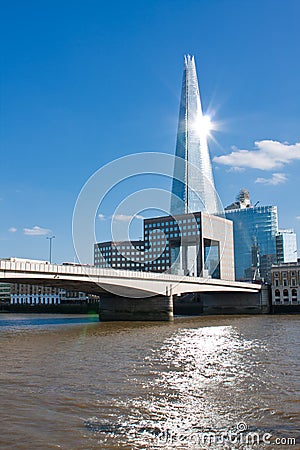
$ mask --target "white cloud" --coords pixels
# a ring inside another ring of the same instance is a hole
[[[271,178],[257,178],[255,181],[255,183],[259,183],[267,185],[276,185],[285,183],[287,180],[287,176],[283,173],[273,173]]]
[[[296,219],[299,220],[300,220],[300,216],[296,216]]]
[[[11,227],[7,230],[11,233],[13,233],[17,232],[17,228],[13,227]]]
[[[227,155],[215,156],[212,160],[217,163],[234,167],[240,167],[267,170],[272,170],[280,168],[289,163],[295,160],[300,160],[300,143],[291,144],[270,140],[255,141],[255,149],[251,150],[244,150],[236,148],[233,148],[233,152]]]
[[[35,226],[32,228],[24,228],[23,231],[25,235],[36,236],[46,235],[50,233],[51,230],[39,227],[40,226]]]
[[[105,216],[105,215],[100,213],[99,215],[98,213],[98,218],[101,220],[113,219],[115,221],[122,221],[127,222],[132,220],[133,219],[137,219],[142,220],[145,218],[141,215],[137,214],[133,216],[132,215],[120,214],[115,214],[111,216]]]
[[[246,169],[242,167],[238,167],[234,166],[230,168],[226,171],[228,172],[231,173],[240,173],[245,172]]]
[[[145,218],[143,216],[138,214],[133,216],[131,215],[120,214],[116,214],[112,216],[112,219],[118,221],[125,221],[127,222],[133,219],[137,219],[142,220]]]

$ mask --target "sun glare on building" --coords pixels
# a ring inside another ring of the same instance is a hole
[[[209,136],[211,131],[214,129],[214,125],[209,115],[203,115],[199,118],[197,126],[199,131],[199,135],[205,136]]]

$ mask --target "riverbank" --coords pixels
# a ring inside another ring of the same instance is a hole
[[[21,313],[48,314],[98,314],[99,310],[99,303],[93,303],[85,304],[47,304],[32,305],[26,304],[4,304],[0,305],[0,313]]]

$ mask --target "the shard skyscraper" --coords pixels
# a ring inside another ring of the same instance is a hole
[[[218,197],[215,189],[211,163],[210,158],[207,141],[207,131],[204,125],[200,96],[194,57],[187,54],[184,58],[184,71],[181,96],[177,137],[176,150],[176,157],[174,165],[174,170],[170,214],[174,215],[200,211],[211,213],[216,213],[219,211],[218,204]]]

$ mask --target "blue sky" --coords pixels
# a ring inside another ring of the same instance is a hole
[[[254,203],[278,205],[280,227],[294,227],[300,236],[299,174],[300,166],[300,111],[299,54],[300,28],[298,24],[300,5],[299,0],[209,0],[168,0],[106,2],[99,0],[49,1],[1,1],[0,28],[0,138],[1,160],[0,195],[0,257],[14,256],[47,259],[49,243],[45,237],[55,235],[52,258],[58,262],[73,260],[72,229],[72,213],[77,196],[87,179],[98,169],[116,158],[138,152],[157,152],[174,153],[184,54],[189,53],[195,55],[203,107],[221,126],[210,143],[216,186],[224,205],[231,203],[242,186],[248,188]],[[113,201],[105,206],[101,214],[110,216]],[[103,228],[103,234],[99,238],[108,239],[107,230]],[[132,186],[124,189],[123,193],[131,192]],[[151,184],[149,180],[139,185]]]

